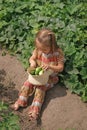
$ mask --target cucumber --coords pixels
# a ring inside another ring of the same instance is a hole
[[[35,71],[39,72],[43,69],[41,67],[37,67]]]
[[[37,67],[35,70],[35,75],[39,75],[39,72],[43,69],[41,67]]]
[[[42,69],[39,73],[39,75],[42,75],[44,72]]]
[[[41,67],[37,67],[36,69],[31,71],[30,74],[33,75],[42,75],[44,72],[42,68]]]

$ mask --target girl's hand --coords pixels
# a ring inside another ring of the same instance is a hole
[[[33,59],[30,63],[30,66],[35,68],[36,67],[36,63]]]
[[[43,70],[45,70],[49,69],[49,65],[47,64],[45,64],[41,66]]]

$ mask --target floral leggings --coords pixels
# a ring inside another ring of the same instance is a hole
[[[48,82],[46,85],[40,86],[35,86],[28,81],[28,80],[24,82],[24,83],[19,93],[19,97],[17,101],[19,105],[23,107],[27,106],[29,96],[31,96],[34,92],[34,98],[32,103],[29,109],[30,112],[32,112],[32,111],[38,114],[39,114],[39,113],[41,109],[41,107],[43,103],[46,91],[51,88],[54,87],[52,86],[58,82],[58,77],[56,76],[54,77],[50,77],[49,84]],[[50,82],[51,80],[52,82],[51,84]]]

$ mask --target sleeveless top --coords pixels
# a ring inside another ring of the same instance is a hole
[[[38,52],[36,48],[35,52],[36,50],[36,56],[37,54],[36,59],[37,65],[39,66],[43,64],[47,64],[58,65],[59,62],[64,62],[64,55],[61,49],[59,48],[58,47],[57,51],[56,51],[52,53],[47,54],[39,52],[39,50]]]
[[[37,66],[42,66],[40,65],[47,64],[58,65],[59,62],[64,62],[64,56],[62,51],[59,47],[55,52],[47,54],[41,52],[36,49],[33,51],[34,55],[36,56],[36,60]],[[53,84],[57,83],[58,79],[58,75],[57,77],[58,74],[59,73],[54,71],[49,77],[49,81],[48,82],[52,87],[53,83],[55,83]]]

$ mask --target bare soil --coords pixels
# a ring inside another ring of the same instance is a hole
[[[87,130],[87,104],[82,102],[80,98],[80,97],[75,94],[72,94],[69,90],[62,86],[60,86],[59,84],[47,92],[44,103],[42,107],[42,109],[40,117],[37,121],[34,121],[30,122],[27,114],[28,110],[28,107],[27,107],[16,112],[14,113],[17,114],[20,118],[20,122],[21,130]],[[27,79],[28,75],[26,71],[24,69],[20,61],[18,61],[16,56],[12,56],[8,54],[7,54],[4,56],[2,56],[3,51],[1,49],[0,52],[0,100],[2,100],[6,102],[10,105],[10,104],[15,102],[18,97],[18,92],[20,89],[24,81]],[[32,96],[29,100],[29,106],[31,103],[33,98]]]

